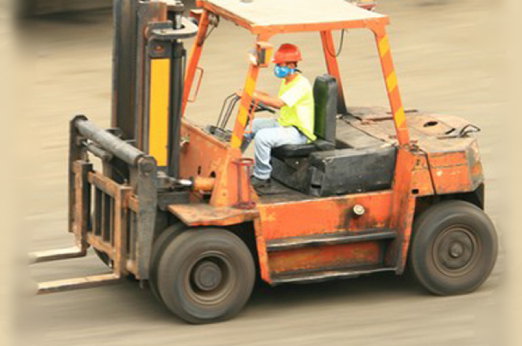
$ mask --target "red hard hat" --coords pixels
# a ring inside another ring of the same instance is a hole
[[[296,45],[285,43],[280,46],[274,55],[273,62],[277,64],[284,63],[301,61],[302,59],[301,53],[299,49]]]

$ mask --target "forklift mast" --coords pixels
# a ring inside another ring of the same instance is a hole
[[[197,28],[182,16],[184,8],[183,2],[176,0],[162,1],[114,0],[114,13],[113,90],[111,126],[120,129],[124,140],[131,141],[140,150],[156,158],[159,167],[165,167],[167,174],[176,178],[179,174],[179,142],[184,73],[183,69],[186,53],[181,39],[195,35]]]
[[[183,91],[183,66],[185,55],[182,39],[193,37],[197,32],[197,26],[182,16],[184,8],[180,1],[156,1],[114,0],[114,30],[113,89],[111,129],[102,130],[82,115],[75,116],[70,123],[69,166],[69,209],[68,230],[75,235],[75,247],[37,252],[31,255],[34,263],[86,256],[88,247],[93,247],[112,269],[113,273],[39,283],[38,293],[46,293],[96,285],[116,281],[131,272],[139,280],[148,279],[152,243],[155,230],[164,219],[164,213],[158,217],[158,207],[164,195],[177,197],[175,192],[162,194],[162,183],[177,176],[179,169],[179,145],[181,98]],[[102,172],[95,170],[89,155],[97,156],[102,162]]]

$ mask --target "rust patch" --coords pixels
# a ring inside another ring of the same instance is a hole
[[[197,204],[174,204],[168,206],[168,210],[182,220],[186,225],[193,226],[208,226],[210,225],[223,226],[241,223],[247,221],[251,221],[259,216],[258,210],[254,209],[238,209],[230,207],[214,207],[208,204],[199,203]]]
[[[269,258],[269,262],[270,272],[273,274],[303,270],[308,270],[329,268],[336,267],[341,268],[365,265],[374,265],[382,262],[382,245],[377,242],[362,242],[364,243],[345,244],[306,248],[270,253]]]
[[[387,228],[390,215],[391,191],[384,191],[376,193],[367,193],[300,201],[298,202],[270,204],[257,204],[260,212],[260,231],[267,240],[297,236],[316,235],[347,230],[355,232],[370,228]],[[364,215],[357,217],[351,215],[354,204],[361,204],[366,210]]]

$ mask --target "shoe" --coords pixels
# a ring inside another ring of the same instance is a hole
[[[261,189],[270,187],[271,183],[270,179],[260,179],[254,176],[252,176],[251,179],[252,186],[257,190],[257,189]]]

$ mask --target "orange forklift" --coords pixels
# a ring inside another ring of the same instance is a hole
[[[463,294],[477,289],[489,276],[497,257],[497,236],[492,222],[484,212],[484,178],[476,139],[469,135],[479,129],[465,120],[450,116],[429,114],[403,107],[386,28],[389,18],[373,11],[372,4],[335,0],[321,3],[320,12],[313,0],[198,0],[188,18],[180,1],[114,0],[114,48],[112,129],[102,130],[81,114],[70,122],[69,173],[69,228],[77,244],[72,248],[33,253],[34,263],[85,256],[90,246],[112,271],[107,274],[39,283],[38,293],[47,293],[108,283],[130,276],[149,286],[152,292],[170,311],[189,323],[207,323],[229,319],[238,313],[249,299],[257,276],[271,285],[312,282],[384,272],[404,273],[407,264],[422,286],[436,295]],[[252,160],[240,152],[244,136],[257,112],[274,110],[252,101],[260,69],[270,65],[273,48],[269,41],[273,36],[301,32],[316,32],[323,45],[326,73],[316,78],[314,84],[316,142],[299,145],[286,145],[272,150],[272,187],[259,196],[249,183]],[[199,64],[205,41],[219,20],[228,20],[254,34],[256,43],[251,51],[246,79],[240,96],[233,94],[226,98],[216,123],[202,128],[193,124],[185,110],[201,83],[202,71]],[[346,106],[332,31],[363,29],[373,32],[390,109]],[[186,64],[183,39],[196,37]]]

